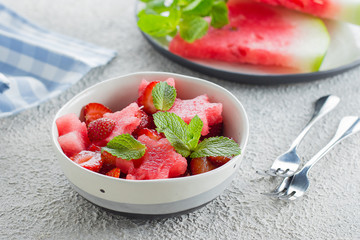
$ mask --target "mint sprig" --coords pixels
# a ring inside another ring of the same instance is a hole
[[[144,32],[152,36],[156,37],[175,36],[177,32],[180,32],[180,36],[186,41],[190,43],[202,37],[206,34],[209,27],[209,23],[203,17],[210,17],[211,19],[210,25],[216,28],[220,28],[229,23],[228,14],[228,10],[226,4],[226,0],[173,0],[169,5],[167,0],[142,0],[145,4],[145,8],[138,13],[138,27]]]
[[[173,105],[175,101],[176,97],[176,91],[174,87],[169,85],[167,82],[161,82],[157,84],[156,84],[152,91],[153,104],[157,110],[166,111],[170,109]]]
[[[142,157],[145,153],[146,149],[146,146],[134,138],[132,135],[128,134],[122,134],[115,137],[110,141],[108,143],[105,148],[103,146],[101,151],[106,151],[113,155],[114,156],[127,160],[138,159]]]
[[[196,115],[190,122],[188,126],[181,118],[174,113],[164,112],[158,112],[153,115],[155,124],[158,132],[162,132],[176,151],[184,157],[197,158],[211,156],[232,156],[239,155],[241,152],[239,145],[233,140],[226,137],[213,137],[205,139],[199,143],[203,124],[202,120]]]

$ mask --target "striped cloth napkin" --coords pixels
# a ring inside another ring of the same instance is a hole
[[[46,30],[33,24],[6,7],[0,3],[0,118],[8,116],[37,105],[42,102],[57,95],[79,80],[91,69],[98,66],[103,65],[110,61],[117,54],[112,50],[106,49]]]

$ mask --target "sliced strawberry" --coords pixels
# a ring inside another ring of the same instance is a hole
[[[206,172],[207,172],[216,168],[216,166],[211,162],[206,158],[208,157],[203,157],[199,158],[195,158],[191,160],[190,164],[190,168],[192,175],[200,174]]]
[[[141,119],[141,121],[138,127],[138,129],[147,128],[155,128],[155,127],[152,115],[148,115],[147,113],[142,110],[139,110],[137,117]]]
[[[155,113],[157,111],[153,103],[152,95],[152,91],[156,84],[160,82],[159,81],[155,81],[148,84],[143,93],[138,99],[137,101],[139,105],[144,106],[144,108],[143,108],[146,113],[151,114]]]
[[[116,159],[117,157],[113,155],[106,151],[103,151],[101,154],[101,158],[103,159],[104,163],[104,164],[114,166],[116,165]]]
[[[140,136],[144,134],[150,138],[154,140],[161,140],[159,139],[163,138],[162,134],[157,132],[156,130],[145,128],[143,128],[137,131],[138,136]]]
[[[216,166],[220,166],[223,165],[228,162],[231,158],[223,156],[209,156],[211,157],[207,157],[209,161],[216,165]]]
[[[89,151],[97,152],[101,151],[101,147],[94,144],[91,144],[88,148]]]
[[[114,177],[117,178],[121,177],[120,176],[120,172],[121,174],[120,168],[114,168],[105,174],[108,176]]]
[[[76,163],[85,168],[95,172],[99,172],[103,164],[103,160],[102,160],[100,152],[95,152],[84,150],[82,151],[73,157],[71,157],[71,161],[72,160]]]
[[[87,125],[89,125],[89,123],[97,119],[102,118],[105,113],[112,113],[112,111],[108,108],[102,104],[98,103],[88,103],[84,108],[84,116],[86,124]]]
[[[110,135],[114,128],[116,124],[114,120],[106,118],[99,118],[89,123],[88,128],[88,138],[92,141],[100,141],[106,138]]]

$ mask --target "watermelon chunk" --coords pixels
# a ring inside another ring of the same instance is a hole
[[[185,173],[187,166],[187,160],[179,154],[174,149],[166,138],[164,138],[157,140],[152,139],[145,135],[142,135],[137,139],[141,142],[146,145],[147,149],[144,156],[142,158],[142,163],[138,168],[134,168],[130,170],[126,178],[129,179],[139,180],[150,179],[161,179],[168,178],[177,177]]]
[[[59,136],[61,136],[68,133],[74,131],[78,131],[85,139],[87,136],[87,130],[86,125],[85,123],[80,121],[76,114],[72,113],[69,113],[57,119],[56,122],[57,127]]]
[[[86,124],[80,121],[78,117],[73,113],[69,113],[57,119],[56,122],[57,127],[59,136],[58,141],[65,154],[69,157],[71,157],[75,155],[81,151],[86,149],[89,146],[90,142],[88,138]]]
[[[320,0],[322,1],[314,0],[255,0],[255,1],[269,4],[277,6],[277,5],[285,7],[291,9],[306,13],[324,18],[333,19],[352,23],[360,25],[360,1],[336,0]],[[238,0],[233,0],[230,2],[235,2]]]
[[[150,82],[145,79],[142,79],[141,83],[140,83],[138,91],[138,95],[139,97],[142,96],[146,88],[150,83]],[[175,89],[175,80],[173,78],[169,78],[165,80],[169,85],[174,87]]]
[[[190,123],[191,119],[197,115],[203,122],[203,128],[201,133],[203,136],[208,134],[210,126],[222,122],[222,103],[210,103],[207,94],[201,95],[193,99],[183,100],[177,98],[174,103],[172,107],[168,112],[174,113],[183,119],[186,123]]]
[[[88,144],[84,139],[80,132],[76,131],[72,131],[72,132],[67,133],[58,137],[58,142],[66,156],[71,157],[75,156],[75,155],[84,150],[87,148]]]
[[[129,133],[127,134],[131,134],[139,125],[141,121],[138,114],[140,110],[138,105],[136,104],[138,103],[132,103],[120,111],[117,111],[113,113],[107,113],[102,117],[114,120],[116,124],[113,130],[109,136],[105,139],[105,143],[109,142],[112,138],[119,135]]]
[[[237,0],[228,2],[229,14],[230,23],[219,30],[211,27],[204,37],[192,43],[188,43],[181,39],[179,35],[175,36],[169,45],[169,50],[175,54],[188,58],[199,59],[208,59],[228,62],[254,64],[285,67],[291,68],[300,72],[309,72],[318,70],[327,51],[330,41],[329,34],[326,27],[321,19],[307,15],[280,8],[273,7],[265,4],[240,0]]]

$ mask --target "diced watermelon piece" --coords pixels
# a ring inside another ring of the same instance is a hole
[[[61,136],[70,132],[74,131],[78,131],[84,138],[87,137],[87,130],[86,125],[85,123],[80,121],[77,115],[73,113],[69,113],[60,117],[56,120],[56,123],[58,131],[59,136]]]
[[[142,162],[142,158],[139,159],[127,160],[120,158],[116,158],[116,164],[115,164],[117,168],[121,169],[121,173],[122,172],[126,174],[130,172],[135,168],[139,167]]]
[[[329,34],[326,27],[321,19],[304,14],[298,13],[285,9],[273,7],[265,4],[240,0],[228,2],[229,14],[230,23],[219,30],[210,26],[206,35],[200,39],[190,43],[185,42],[178,34],[170,43],[169,50],[173,53],[187,58],[215,60],[227,62],[254,64],[272,66],[288,67],[301,72],[310,72],[318,70],[327,51],[330,41]]]
[[[277,5],[285,7],[291,9],[306,13],[324,18],[339,20],[356,24],[360,25],[360,1],[336,0],[320,0],[322,1],[314,0],[255,0],[255,1],[269,4],[277,6]],[[229,2],[235,2],[239,0],[232,0]]]
[[[187,166],[187,160],[179,154],[174,149],[166,138],[163,138],[157,141],[152,139],[145,135],[142,135],[137,139],[141,142],[146,145],[147,149],[144,156],[142,157],[142,161],[141,165],[137,168],[131,169],[128,174],[126,178],[129,179],[135,179],[139,180],[150,179],[161,179],[168,178],[177,177],[185,173]]]
[[[209,132],[209,127],[215,124],[222,122],[222,103],[210,103],[207,94],[201,95],[193,99],[186,100],[176,99],[173,106],[168,112],[174,113],[183,119],[188,124],[195,115],[198,115],[203,122],[203,128],[201,134],[206,136]]]
[[[142,79],[142,80],[139,86],[138,93],[139,97],[142,96],[146,88],[150,83],[150,82],[145,79]],[[175,87],[175,80],[173,78],[169,78],[165,80],[169,85]]]
[[[141,121],[142,120],[138,117],[139,107],[136,103],[132,103],[129,105],[120,111],[119,111],[112,113],[108,113],[104,114],[103,118],[108,118],[114,120],[116,124],[111,134],[104,140],[106,143],[110,141],[113,137],[123,134],[127,134],[125,133],[131,134],[139,125]]]
[[[84,139],[80,132],[74,131],[70,132],[62,135],[58,137],[58,142],[66,156],[71,157],[86,149],[88,144]]]

